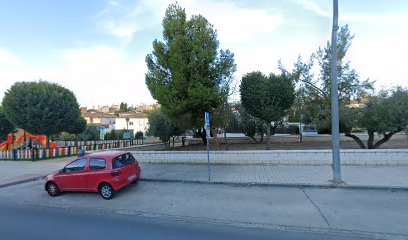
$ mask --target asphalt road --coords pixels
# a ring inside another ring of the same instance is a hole
[[[355,238],[348,236],[341,236],[312,233],[295,232],[275,231],[260,229],[208,224],[204,223],[196,223],[180,221],[175,221],[170,219],[145,217],[108,213],[67,209],[27,206],[1,203],[0,208],[0,238],[3,240],[17,240],[22,239],[37,240],[58,239],[62,240],[67,239],[85,240],[94,239],[153,239],[155,240],[164,239],[168,240],[173,239],[183,240],[181,239],[249,239],[253,240],[258,239],[280,239],[284,240],[295,239],[312,239],[316,240],[323,239],[346,239],[350,240],[355,239],[365,239],[363,238]]]

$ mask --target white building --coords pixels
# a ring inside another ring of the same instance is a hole
[[[133,134],[134,134],[139,131],[143,132],[144,136],[145,135],[148,128],[148,121],[147,114],[143,113],[129,112],[123,112],[125,113],[120,113],[118,117],[116,117],[115,131],[116,130],[133,130]]]
[[[116,118],[114,115],[106,114],[99,112],[87,111],[89,112],[83,113],[82,112],[82,116],[87,122],[87,124],[95,124],[95,125],[104,127],[104,130],[105,134],[108,133],[114,129],[115,129]]]

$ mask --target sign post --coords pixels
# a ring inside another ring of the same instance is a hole
[[[206,134],[207,148],[207,152],[208,168],[208,180],[210,181],[210,164],[209,149],[209,145],[210,129],[210,114],[207,112],[205,112],[205,126]]]
[[[129,131],[125,131],[124,133],[123,131],[123,139],[126,140],[130,140],[130,136],[131,136]]]
[[[100,126],[99,132],[100,136],[100,140],[104,140],[105,134],[104,127],[102,126]]]

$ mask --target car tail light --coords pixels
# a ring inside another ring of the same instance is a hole
[[[117,176],[120,176],[121,174],[120,170],[114,170],[110,172],[111,176],[115,176],[113,177]]]

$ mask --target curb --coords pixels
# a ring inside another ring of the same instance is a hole
[[[40,177],[36,177],[28,179],[21,180],[17,181],[4,184],[0,185],[0,189],[3,188],[7,187],[21,184],[33,181],[36,181],[44,178],[47,176],[38,176]]]
[[[164,179],[144,178],[140,178],[139,181],[149,182],[166,183],[174,183],[195,184],[218,185],[232,186],[237,187],[270,187],[293,188],[330,189],[340,189],[363,190],[368,190],[391,191],[408,191],[408,187],[388,186],[379,186],[351,185],[341,184],[343,185],[329,184],[326,185],[322,184],[301,184],[271,183],[242,182],[214,181],[188,180]],[[40,176],[32,178],[4,184],[0,185],[0,189],[33,181],[43,179],[47,176]]]
[[[356,185],[349,185],[341,184],[343,185],[329,184],[326,185],[322,184],[306,184],[298,183],[300,184],[272,183],[267,183],[245,182],[241,183],[237,182],[208,181],[194,180],[186,180],[164,179],[144,178],[140,178],[139,182],[140,181],[150,182],[173,183],[196,184],[219,185],[246,187],[271,187],[294,188],[305,188],[328,189],[341,189],[364,190],[369,190],[392,191],[408,191],[408,187],[386,186],[378,186],[372,185],[374,186]]]

